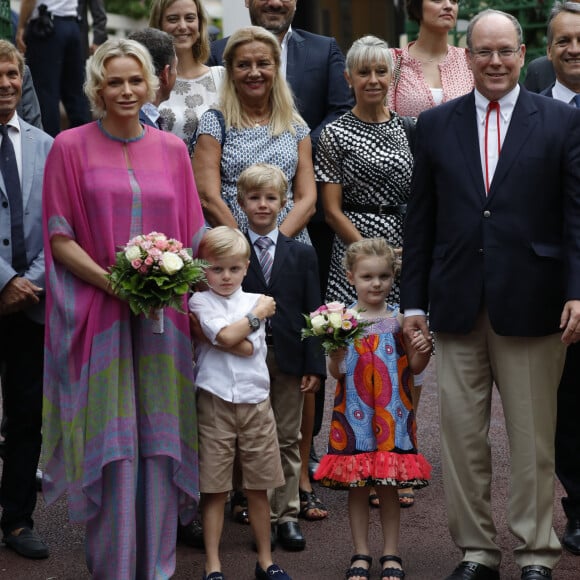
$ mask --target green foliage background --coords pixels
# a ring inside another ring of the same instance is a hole
[[[105,0],[104,4],[108,12],[119,14],[138,19],[148,18],[151,4],[151,0]]]

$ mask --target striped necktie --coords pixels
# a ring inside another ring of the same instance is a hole
[[[274,243],[272,239],[266,236],[261,236],[255,240],[255,246],[260,250],[258,257],[264,276],[267,285],[270,281],[273,262],[273,258],[268,248]]]

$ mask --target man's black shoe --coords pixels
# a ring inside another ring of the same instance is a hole
[[[552,573],[551,569],[544,566],[538,565],[529,565],[522,568],[521,576],[521,580],[552,580]]]
[[[23,557],[33,559],[43,559],[48,558],[49,554],[48,548],[44,542],[36,532],[30,528],[24,526],[16,536],[14,532],[6,534],[3,539],[5,545]]]
[[[580,555],[580,518],[572,518],[568,520],[562,539],[562,544],[565,549],[575,555]]]
[[[500,580],[499,571],[479,563],[467,561],[462,561],[455,569],[450,576],[447,577],[446,580]]]
[[[294,551],[299,551],[304,550],[306,543],[305,539],[297,522],[291,521],[277,525],[277,536],[278,542],[285,550]]]

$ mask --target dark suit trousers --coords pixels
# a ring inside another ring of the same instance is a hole
[[[5,417],[5,451],[2,478],[0,486],[0,503],[2,510],[0,525],[4,534],[23,526],[33,527],[32,514],[36,504],[37,491],[35,478],[41,446],[43,357],[44,343],[44,326],[31,321],[22,312],[0,318],[0,365]]]
[[[84,72],[84,62],[82,58],[82,45],[79,21],[54,17],[54,34],[48,39],[39,39],[27,33],[26,38],[26,59],[32,75],[41,110],[44,130],[54,138],[60,131],[61,124],[59,103],[62,100],[71,128],[90,122],[91,116],[88,101],[83,92]]]
[[[558,392],[558,403],[556,437],[556,472],[569,497],[561,499],[567,518],[580,518],[580,431],[578,420],[580,409],[580,343],[568,346],[564,370]]]

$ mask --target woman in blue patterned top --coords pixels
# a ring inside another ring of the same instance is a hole
[[[281,49],[275,37],[263,28],[253,26],[238,30],[230,38],[223,54],[226,71],[220,95],[220,110],[207,110],[200,119],[193,160],[194,173],[206,220],[213,226],[224,225],[247,230],[246,216],[237,203],[236,183],[239,175],[247,167],[257,162],[269,163],[282,168],[289,183],[286,204],[279,216],[279,227],[283,234],[306,242],[310,241],[305,227],[314,212],[316,192],[312,160],[312,149],[308,126],[296,110],[290,89],[280,71]]]

